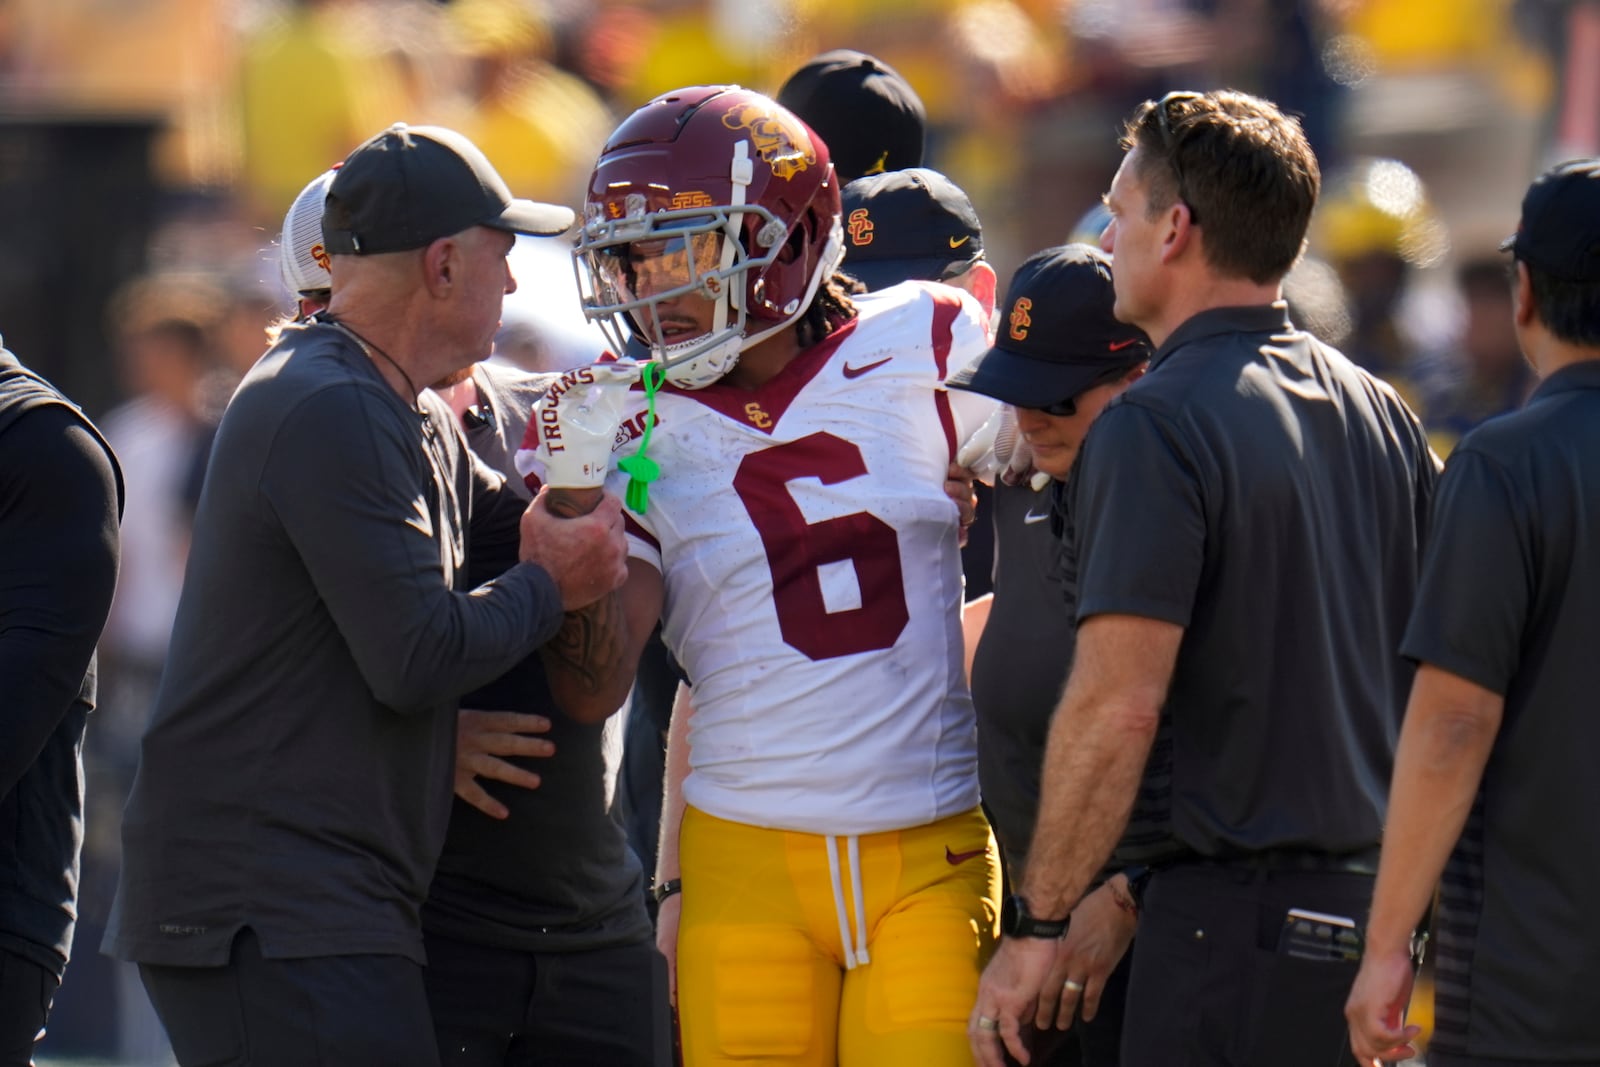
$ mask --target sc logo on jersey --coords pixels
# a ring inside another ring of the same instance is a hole
[[[770,415],[756,402],[746,403],[744,410],[747,418],[756,427],[765,430],[770,428],[773,424]]]
[[[874,238],[874,227],[866,208],[857,208],[849,214],[847,222],[848,232],[852,245],[859,247],[871,244]]]
[[[790,124],[785,117],[752,104],[742,104],[731,109],[723,116],[722,123],[731,130],[749,129],[756,151],[777,177],[787,181],[816,163],[815,149],[804,129]]]
[[[1020,341],[1025,339],[1032,324],[1030,315],[1032,302],[1030,298],[1022,297],[1015,302],[1009,317],[1009,336],[1014,340]]]

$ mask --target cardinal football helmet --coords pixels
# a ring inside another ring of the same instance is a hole
[[[741,352],[799,319],[841,260],[840,192],[826,147],[800,119],[767,97],[735,86],[692,87],[663,95],[640,108],[619,127],[602,150],[590,180],[576,252],[585,313],[600,324],[620,353],[643,345],[662,364],[667,380],[685,388],[698,389],[722,377],[734,366]],[[693,293],[712,301],[712,323],[708,332],[674,304]]]

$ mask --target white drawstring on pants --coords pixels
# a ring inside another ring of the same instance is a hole
[[[855,935],[853,947],[850,926],[850,917],[845,906],[835,835],[828,835],[825,839],[828,856],[830,875],[841,940],[847,971],[869,963],[859,846],[859,838],[853,834],[846,838],[847,861],[850,867],[851,883],[855,914]]]

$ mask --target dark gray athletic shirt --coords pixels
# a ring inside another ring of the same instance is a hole
[[[984,803],[1009,868],[1015,876],[1025,861],[1037,812],[1042,765],[1050,722],[1072,662],[1075,640],[1075,592],[1062,565],[1062,544],[1052,520],[1052,492],[999,484],[993,488],[994,553],[994,599],[973,660],[972,690],[978,725],[979,777]]]
[[[480,783],[511,811],[507,820],[492,819],[458,799],[454,803],[445,844],[422,918],[428,934],[479,944],[536,952],[581,951],[653,939],[644,901],[641,866],[607,808],[602,738],[604,723],[580,724],[554,706],[540,655],[535,652],[502,677],[463,698],[463,707],[536,713],[551,719],[548,738],[557,747],[554,757],[509,759],[542,776],[536,791],[487,780]],[[527,492],[511,463],[533,406],[557,375],[531,375],[492,364],[481,364],[473,371],[482,402],[465,419],[468,447],[507,476],[509,486]],[[475,545],[470,555],[473,579],[493,577],[515,562],[515,554],[480,552]]]
[[[1595,774],[1600,728],[1595,705],[1596,657],[1600,650],[1600,360],[1568,366],[1543,381],[1523,410],[1490,421],[1467,435],[1451,455],[1441,481],[1417,604],[1401,647],[1406,656],[1449,672],[1506,697],[1503,720],[1472,813],[1444,872],[1435,927],[1438,938],[1435,1033],[1429,1051],[1455,1054],[1448,1063],[1600,1063],[1600,1019],[1591,997],[1600,984],[1600,915],[1594,900],[1600,880],[1600,775]]]
[[[1107,407],[1088,434],[1067,494],[1080,577],[1079,620],[1110,612],[1166,621],[1185,628],[1163,717],[1171,750],[1153,752],[1132,835],[1166,838],[1166,848],[1146,848],[1139,858],[1226,857],[1279,848],[1341,854],[1370,849],[1379,842],[1398,728],[1412,672],[1397,650],[1416,587],[1424,525],[1438,469],[1420,425],[1393,390],[1293,325],[1282,304],[1209,310],[1184,322],[1157,352],[1151,371]],[[1164,813],[1147,803],[1159,795]]]
[[[0,948],[61,976],[70,950],[75,919],[83,802],[81,743],[95,696],[94,649],[108,613],[115,584],[123,487],[114,453],[86,417],[50,385],[22,367],[11,353],[0,347]]]
[[[537,566],[518,563],[492,582],[468,591],[465,540],[500,550],[515,542],[523,501],[469,454],[451,411],[428,390],[409,408],[342,329],[318,323],[290,329],[244,378],[219,427],[195,520],[193,541],[170,652],[123,825],[123,867],[105,948],[113,955],[152,964],[221,965],[238,928],[251,926],[268,958],[397,953],[422,962],[420,910],[446,830],[452,791],[455,717],[460,695],[502,674],[557,631],[563,616],[552,579]]]

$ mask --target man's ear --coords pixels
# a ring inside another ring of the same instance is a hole
[[[1173,202],[1162,214],[1162,220],[1168,228],[1162,242],[1161,263],[1170,263],[1180,256],[1192,241],[1197,241],[1199,237],[1198,229],[1194,224],[1190,207],[1180,199],[1175,198]]]
[[[422,259],[423,284],[430,294],[436,297],[443,297],[449,292],[458,278],[462,267],[462,248],[454,236],[436,239],[423,250]]]
[[[1515,278],[1512,289],[1512,310],[1514,323],[1519,327],[1525,328],[1533,324],[1537,311],[1531,285],[1531,278],[1527,264],[1519,260],[1515,264]]]
[[[992,265],[985,260],[979,259],[968,270],[970,281],[967,287],[983,308],[985,323],[993,318],[996,303],[998,286],[997,274]]]

